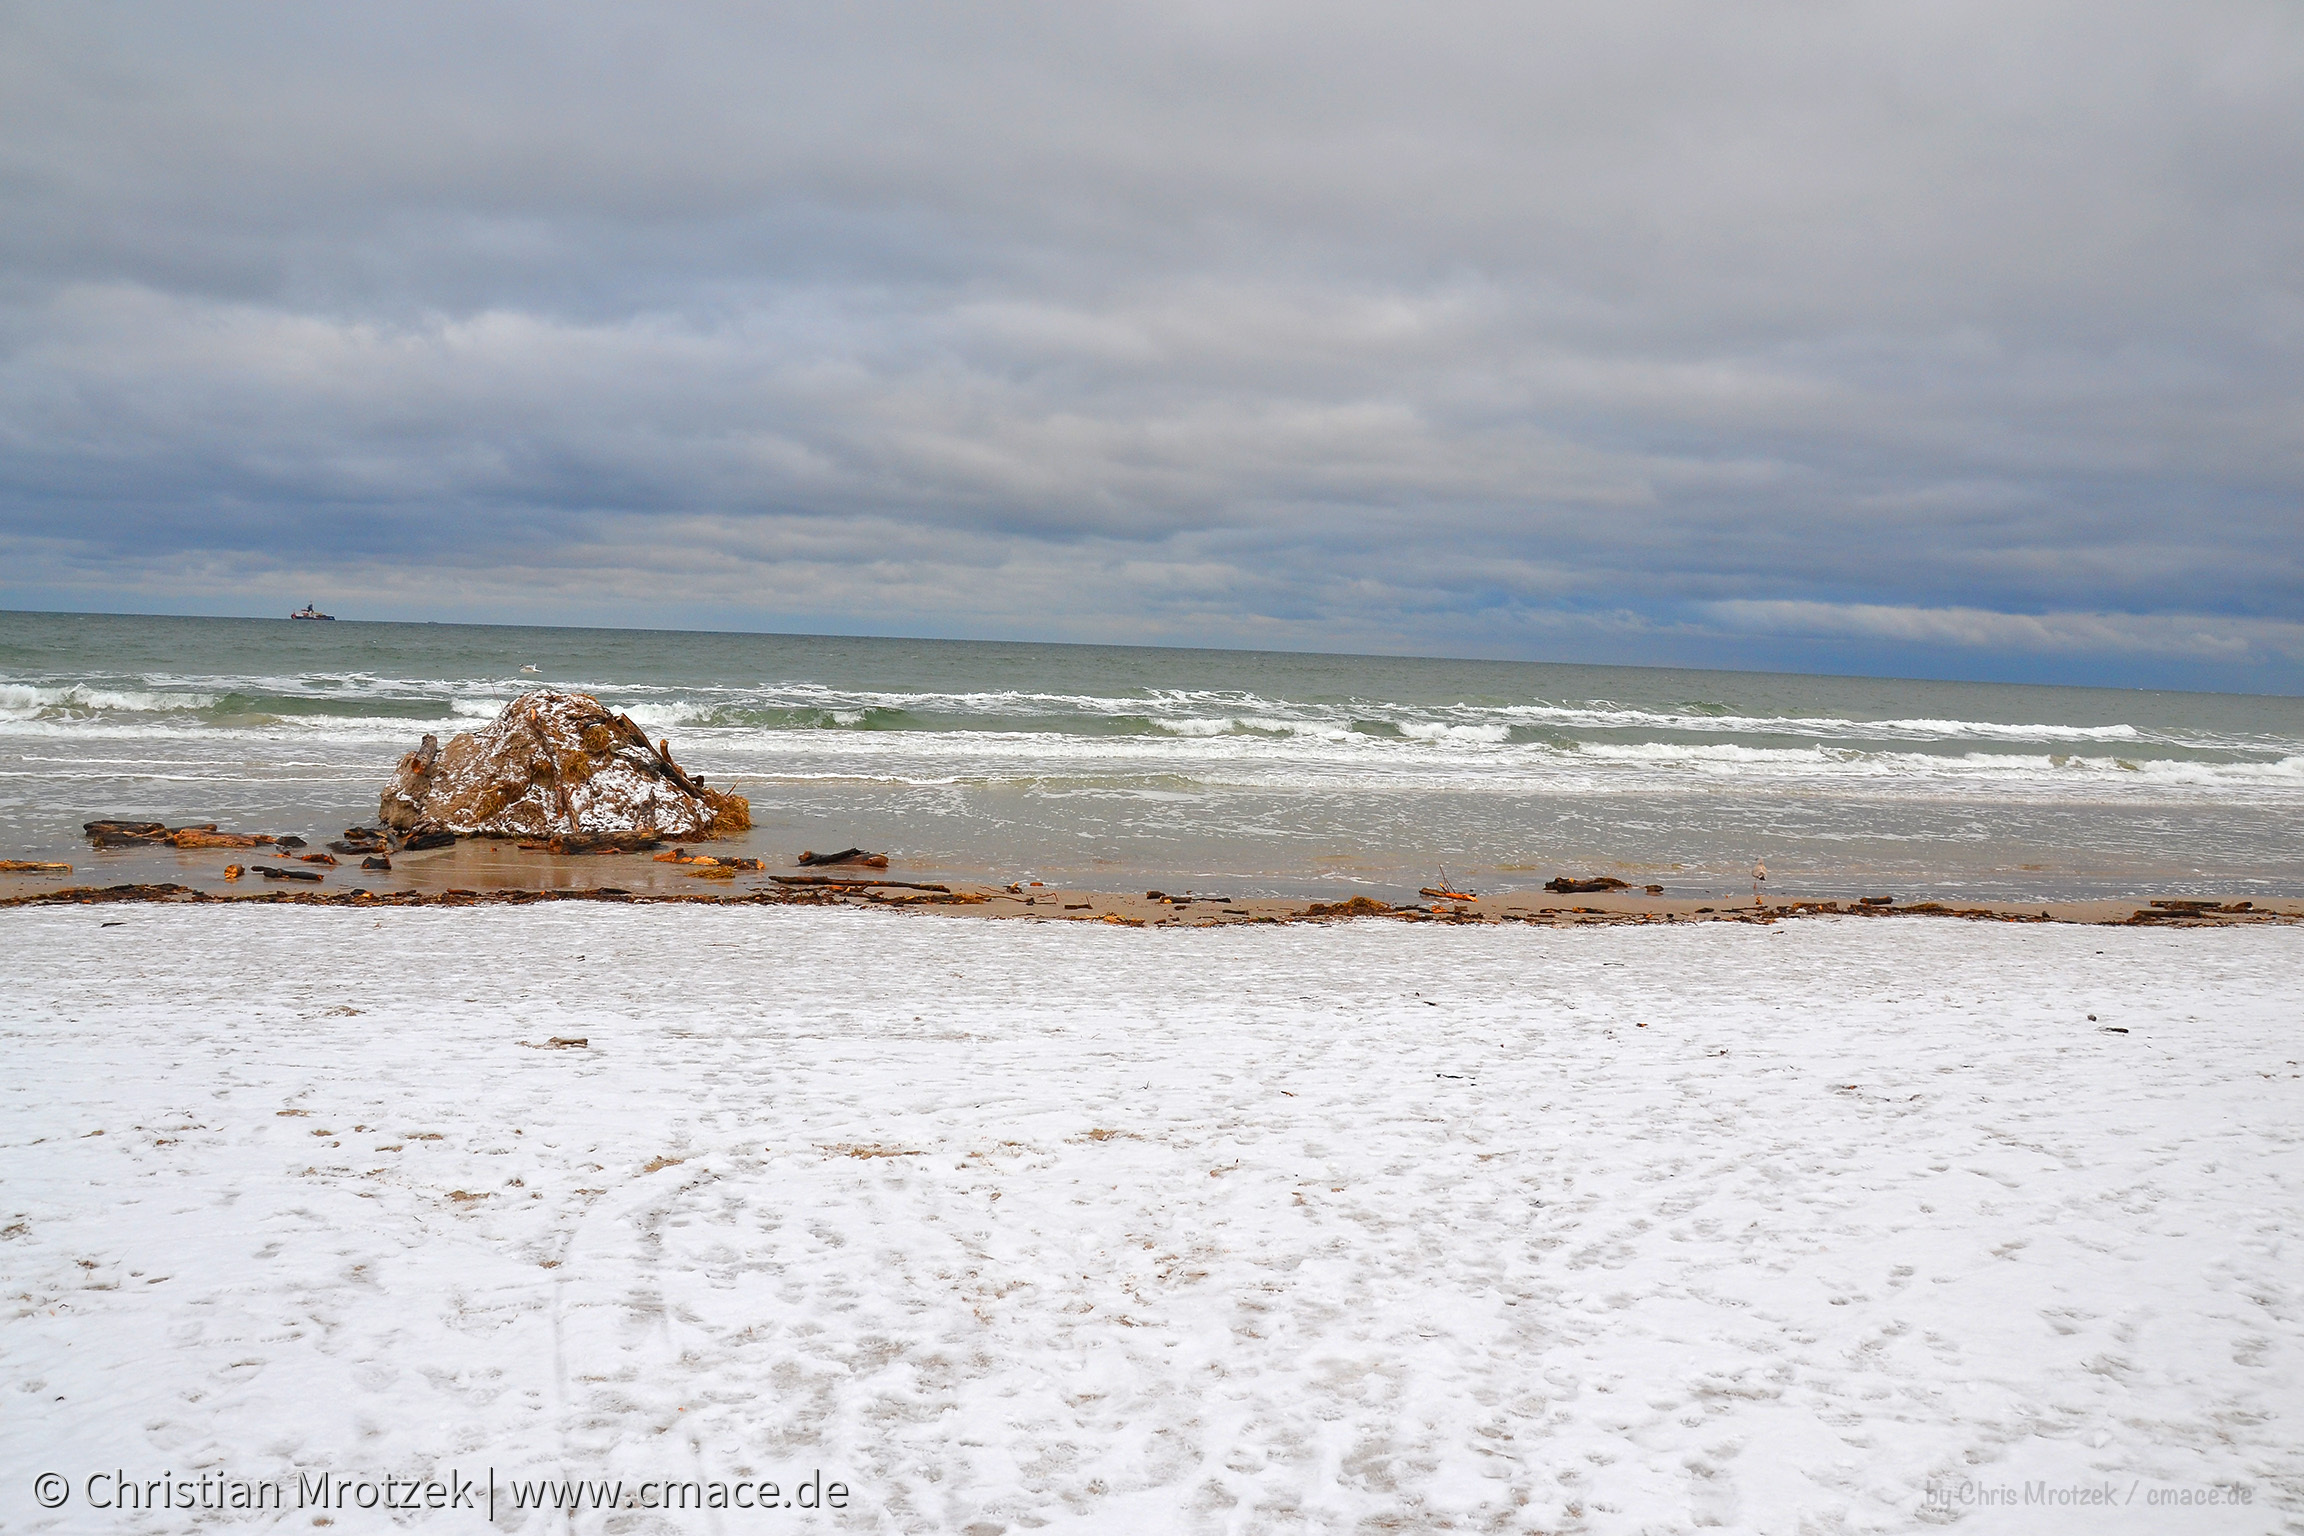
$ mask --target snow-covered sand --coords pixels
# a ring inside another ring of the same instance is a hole
[[[2168,932],[1917,921],[1555,932],[1348,926],[1173,933],[861,913],[566,906],[458,911],[63,909],[8,914],[0,1057],[0,1529],[312,1528],[297,1477],[497,1476],[499,1527],[538,1530],[1395,1531],[2235,1531],[2304,1529],[2304,931]],[[850,1490],[845,1511],[532,1514],[508,1508],[513,1479],[578,1477],[794,1485],[816,1470]],[[95,1511],[114,1472],[282,1484],[280,1515]],[[422,1529],[483,1529],[484,1511],[397,1516]],[[44,1513],[34,1477],[69,1477],[69,1503]],[[394,1516],[345,1508],[336,1529],[387,1529]],[[2240,1487],[2247,1505],[2170,1505]]]

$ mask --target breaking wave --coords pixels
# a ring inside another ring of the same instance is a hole
[[[2131,723],[2030,722],[1897,714],[1874,719],[1823,712],[1758,713],[1702,698],[1661,707],[1610,700],[1290,698],[1244,689],[1131,688],[1106,692],[1004,688],[965,690],[858,688],[808,681],[679,685],[554,679],[554,685],[590,691],[643,726],[749,771],[929,783],[952,771],[999,780],[1162,772],[1205,782],[1278,782],[1300,774],[1379,785],[1553,788],[1841,782],[1984,785],[2053,793],[2078,788],[2283,792],[2304,786],[2304,740]],[[473,727],[540,680],[532,677],[400,678],[349,671],[289,675],[199,676],[124,673],[0,680],[0,732],[53,740],[292,744],[324,761],[372,758],[380,745]]]

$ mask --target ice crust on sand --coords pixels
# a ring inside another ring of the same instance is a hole
[[[2304,1521],[2304,1335],[2294,1243],[2304,1217],[2303,934],[1813,923],[1777,928],[1421,931],[1391,926],[1167,932],[791,911],[558,907],[464,911],[69,909],[10,914],[0,1201],[0,1527],[41,1530],[311,1529],[312,1516],[92,1513],[78,1482],[90,1473],[399,1476],[493,1467],[505,1478],[842,1480],[845,1515],[498,1514],[504,1530],[1231,1531],[2234,1531]],[[1931,1506],[1931,1493],[2032,1484],[2249,1488],[2250,1508]],[[72,1503],[44,1513],[27,1491],[49,1469],[75,1478]]]

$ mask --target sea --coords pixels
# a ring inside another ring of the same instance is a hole
[[[1506,891],[1601,874],[1686,895],[1748,895],[1756,861],[1776,897],[2039,900],[2198,895],[2304,896],[2304,701],[2296,698],[1475,660],[911,639],[370,622],[111,616],[0,612],[0,857],[88,861],[81,823],[110,816],[329,838],[374,819],[380,787],[422,736],[477,728],[525,689],[589,692],[669,741],[683,767],[751,798],[756,827],[742,850],[781,865],[805,849],[867,847],[917,876],[1253,895],[1411,897],[1423,885]]]

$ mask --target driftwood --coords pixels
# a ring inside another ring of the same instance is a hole
[[[646,851],[662,846],[661,839],[645,832],[627,831],[623,832],[573,832],[552,836],[541,845],[545,850],[558,854],[614,854]],[[536,845],[522,844],[526,848]]]
[[[157,843],[167,840],[172,833],[164,823],[130,821],[114,819],[98,819],[84,824],[84,832],[97,847],[121,846],[139,843]]]
[[[1555,893],[1575,893],[1602,892],[1628,889],[1628,882],[1610,877],[1594,877],[1578,880],[1563,876],[1546,883],[1543,889]]]
[[[253,865],[253,870],[267,880],[283,879],[316,882],[323,878],[322,874],[317,870],[283,868],[261,865]]]
[[[1479,898],[1473,893],[1452,891],[1444,888],[1427,887],[1420,889],[1419,894],[1426,897],[1462,901],[1475,901]]]
[[[458,840],[455,832],[440,828],[414,830],[400,843],[403,851],[418,851],[451,846]]]
[[[2254,918],[2277,915],[2272,913],[2258,914],[2251,903],[2246,901],[2222,905],[2210,900],[2153,900],[2147,908],[2138,910],[2127,921],[2131,923],[2148,923],[2159,921],[2237,917]]]
[[[71,873],[73,866],[67,863],[14,860],[0,860],[0,872],[25,873]]]
[[[668,742],[652,743],[636,723],[586,695],[539,689],[512,700],[494,722],[441,743],[435,737],[404,758],[379,799],[379,822],[404,834],[437,826],[465,835],[535,840],[597,834],[683,839],[733,836],[751,827],[748,800],[732,793],[710,791],[670,758]]]
[[[685,847],[676,847],[667,852],[654,855],[654,862],[720,867],[733,871],[758,871],[764,868],[763,862],[755,858],[690,854]]]
[[[220,849],[248,849],[271,846],[288,847],[302,846],[302,840],[269,835],[219,832],[215,823],[190,824],[172,829],[162,823],[97,820],[84,824],[84,832],[98,850],[142,846],[172,846],[181,850]]]
[[[271,835],[224,833],[216,831],[212,826],[179,828],[166,840],[178,849],[247,849],[275,845],[280,841]]]
[[[771,875],[769,879],[779,885],[790,887],[875,888],[896,888],[949,893],[949,887],[941,884],[926,884],[893,880],[823,876]]]
[[[851,863],[874,868],[887,868],[888,855],[871,853],[859,848],[852,847],[835,853],[821,854],[804,850],[795,861],[800,866],[825,866]]]

